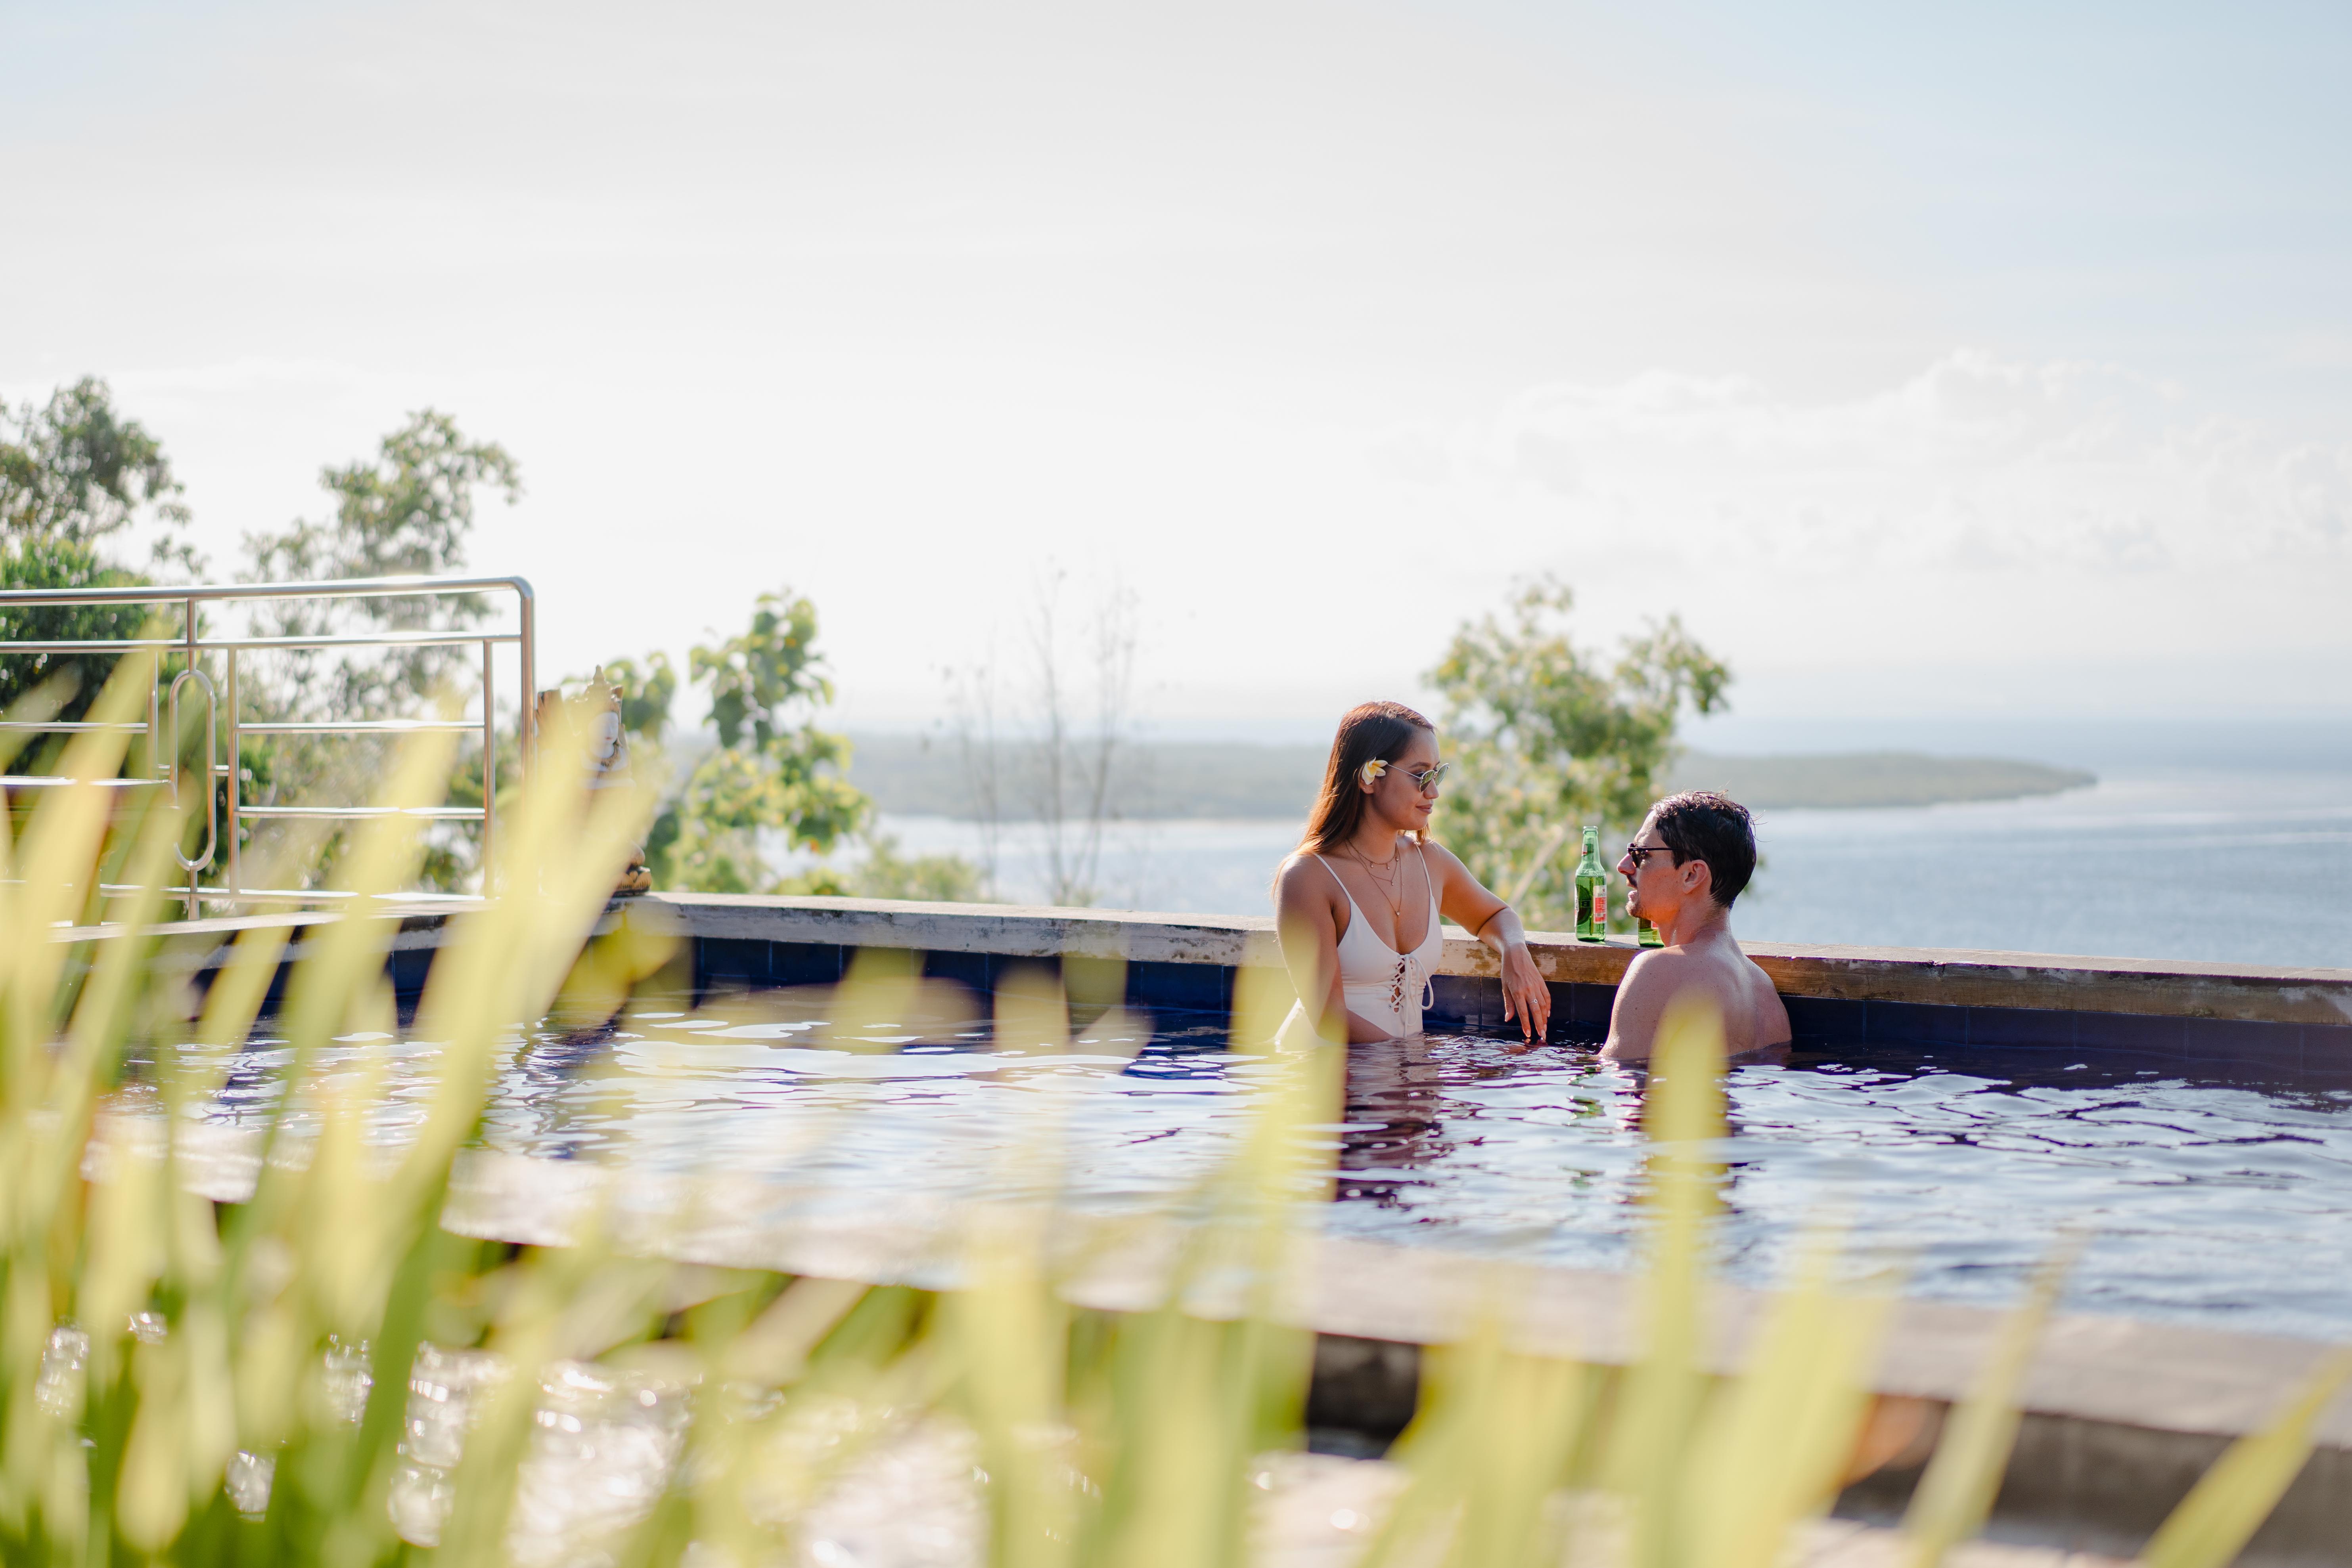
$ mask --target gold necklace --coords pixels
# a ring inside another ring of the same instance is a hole
[[[1391,856],[1388,863],[1393,872],[1391,879],[1383,879],[1368,857],[1351,844],[1349,850],[1366,868],[1382,900],[1391,910],[1393,935],[1400,940],[1403,900],[1402,891],[1402,873],[1398,864],[1402,852]]]

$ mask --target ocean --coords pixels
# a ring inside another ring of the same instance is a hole
[[[2037,952],[2352,967],[2352,770],[2331,756],[2309,758],[2319,766],[2176,766],[2158,760],[2117,759],[2094,785],[2051,797],[1921,807],[1760,810],[1757,821],[1763,865],[1733,915],[1736,932],[1755,941],[1998,949]],[[1096,880],[1101,904],[1175,912],[1266,914],[1268,878],[1297,837],[1297,822],[1150,821],[1108,825]],[[1025,823],[1000,830],[998,894],[1015,902],[1043,900],[1048,855],[1043,828]],[[908,852],[982,854],[977,825],[937,817],[885,816],[881,825]]]

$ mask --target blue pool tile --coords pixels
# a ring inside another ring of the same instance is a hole
[[[432,949],[415,949],[394,952],[388,956],[387,973],[397,1002],[415,1002],[423,993],[435,954]]]
[[[1866,1004],[1861,1001],[1783,995],[1782,1000],[1790,1016],[1793,1036],[1798,1039],[1810,1042],[1839,1044],[1859,1043],[1866,1037]]]
[[[1126,992],[1128,1002],[1159,1011],[1171,1009],[1222,1013],[1230,1006],[1231,969],[1217,964],[1156,962],[1138,962],[1128,964]]]
[[[844,972],[844,951],[838,944],[777,942],[770,944],[770,981],[777,986],[838,983]]]
[[[2314,1089],[2352,1089],[2352,1026],[2340,1023],[2308,1023],[2303,1026],[2303,1079]]]
[[[771,983],[770,943],[763,941],[734,939],[702,938],[696,941],[697,978],[701,987],[715,985],[765,985]]]
[[[2352,1026],[2305,1025],[2302,1030],[2302,1067],[2305,1073],[2337,1078],[2352,1075]]]
[[[2185,1053],[2184,1020],[2178,1017],[2108,1013],[2082,1013],[2075,1016],[2074,1044],[2077,1050],[2089,1054],[2104,1050],[2156,1055],[2178,1058]]]
[[[1431,982],[1432,1001],[1424,1015],[1432,1026],[1475,1030],[1501,1021],[1501,995],[1499,983],[1490,978],[1459,975],[1437,975]]]
[[[1605,1027],[1609,1021],[1616,994],[1616,987],[1585,983],[1566,986],[1570,998],[1567,1012],[1570,1021],[1581,1025],[1597,1025]],[[1564,988],[1555,986],[1555,994]]]
[[[1575,1020],[1573,1016],[1574,985],[1565,983],[1548,983],[1551,1010],[1546,1038],[1555,1040],[1579,1039],[1586,1037],[1574,1031]]]
[[[921,972],[926,978],[953,981],[982,995],[988,994],[992,987],[991,955],[985,953],[937,951],[927,951],[922,954]]]
[[[2192,1059],[2229,1061],[2295,1070],[2302,1067],[2302,1026],[2244,1020],[2191,1018],[2184,1020],[2184,1053]]]
[[[1993,1007],[1967,1008],[1967,1044],[1972,1047],[2024,1048],[2073,1048],[2077,1015],[2061,1010]]]
[[[1547,1038],[1555,1043],[1572,1043],[1597,1046],[1606,1039],[1610,1007],[1613,1005],[1615,988],[1585,984],[1553,984],[1553,1011]]]
[[[1873,1000],[1865,1005],[1866,1040],[1874,1044],[1963,1044],[1967,1037],[1967,1009],[1961,1007]]]

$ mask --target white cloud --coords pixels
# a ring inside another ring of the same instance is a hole
[[[1493,499],[1559,506],[1573,518],[1673,532],[1695,553],[1787,568],[2075,569],[2097,573],[2342,561],[2352,515],[2352,444],[2298,441],[2257,421],[2191,414],[2177,386],[2111,366],[2064,362],[2031,363],[1967,350],[1949,353],[1900,383],[1845,401],[1798,402],[1751,378],[1649,372],[1612,384],[1546,384],[1517,395],[1494,416],[1443,433],[1395,431],[1378,447],[1385,471],[1399,473],[1401,455],[1444,447],[1453,483]]]

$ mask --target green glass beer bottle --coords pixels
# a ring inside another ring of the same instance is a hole
[[[1607,935],[1607,873],[1598,855],[1600,830],[1595,825],[1582,828],[1582,856],[1575,868],[1576,917],[1575,936],[1579,941],[1600,942]]]

